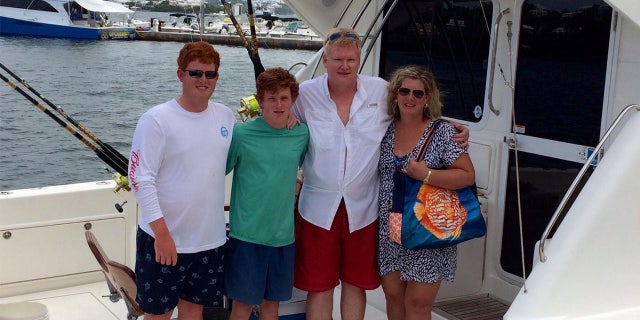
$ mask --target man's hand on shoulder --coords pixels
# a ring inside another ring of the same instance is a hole
[[[469,144],[469,129],[464,125],[460,123],[453,121],[449,121],[454,127],[458,132],[453,138],[453,141],[457,143],[460,147],[466,150],[468,150]]]

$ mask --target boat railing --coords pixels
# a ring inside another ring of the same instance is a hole
[[[382,21],[379,26],[375,33],[375,34],[369,43],[363,60],[360,67],[360,72],[361,72],[371,51],[373,48],[386,22],[390,16],[393,11],[399,0],[394,0],[390,7],[385,16],[383,16]],[[365,38],[363,39],[368,39],[376,23],[383,11],[379,9],[374,19],[372,19],[372,23],[369,26],[365,34]],[[389,0],[385,0],[383,5],[380,7],[382,8],[386,7]]]
[[[488,105],[491,111],[496,115],[500,115],[500,110],[496,109],[493,104],[493,86],[494,82],[493,80],[495,72],[497,42],[499,31],[499,25],[501,20],[504,15],[509,13],[511,9],[507,8],[499,13],[493,27],[494,31],[492,47],[491,67],[489,71],[490,73],[489,77],[488,100]]]
[[[550,221],[542,235],[538,248],[540,261],[545,262],[547,258],[544,252],[545,244],[546,241],[549,237],[551,232],[556,225],[569,200],[572,196],[580,182],[589,168],[592,164],[594,160],[600,153],[604,145],[611,136],[612,133],[617,127],[628,112],[632,110],[640,111],[640,104],[630,104],[624,108],[609,128],[595,148],[584,164],[556,209]]]

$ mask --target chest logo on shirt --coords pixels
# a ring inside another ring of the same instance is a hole
[[[229,132],[227,128],[223,126],[222,128],[221,126],[220,132],[221,136],[225,138],[227,138],[229,134]]]
[[[370,103],[366,106],[369,108],[377,108],[378,106],[378,104],[376,103]]]

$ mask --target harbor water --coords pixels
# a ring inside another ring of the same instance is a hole
[[[176,58],[183,43],[140,41],[92,41],[19,37],[0,37],[0,62],[29,84],[33,88],[102,140],[128,157],[133,132],[139,116],[150,107],[181,95],[181,85],[176,75]],[[0,88],[0,190],[12,190],[111,179],[112,171],[99,159],[95,153],[6,83],[2,81]],[[215,46],[221,56],[220,77],[212,100],[222,103],[235,110],[240,106],[240,99],[256,92],[253,68],[245,47]],[[260,49],[259,53],[265,67],[281,67],[288,69],[297,63],[308,61],[315,52],[300,50]],[[2,74],[18,84],[9,74],[1,70]],[[60,116],[53,109],[47,106],[55,115]]]

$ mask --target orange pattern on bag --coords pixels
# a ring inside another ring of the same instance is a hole
[[[450,238],[455,239],[459,237],[462,231],[463,225],[467,217],[467,209],[460,203],[457,193],[454,191],[432,186],[427,184],[423,184],[420,189],[417,196],[417,201],[414,207],[414,212],[416,217],[424,227],[434,235],[440,239]]]
[[[401,238],[402,216],[402,214],[397,212],[390,212],[389,215],[389,232],[390,232],[389,236],[391,240],[399,244],[401,244],[402,243]]]

